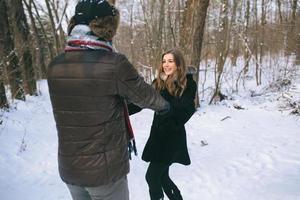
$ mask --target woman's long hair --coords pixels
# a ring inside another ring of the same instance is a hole
[[[162,54],[160,67],[159,67],[158,71],[158,75],[156,80],[154,84],[154,87],[159,91],[160,91],[166,88],[171,95],[176,96],[181,96],[186,86],[187,79],[186,78],[186,67],[183,55],[180,50],[176,49],[172,49]],[[164,77],[166,76],[163,70],[163,62],[162,64],[163,59],[166,54],[172,54],[174,58],[174,61],[177,67],[175,73],[169,76],[165,79]]]

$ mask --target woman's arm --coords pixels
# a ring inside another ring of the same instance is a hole
[[[195,101],[194,103],[197,88],[196,84],[194,80],[189,80],[188,83],[187,87],[183,93],[181,97],[179,97],[175,98],[175,99],[172,106],[173,106],[173,116],[178,123],[180,124],[184,124],[191,118],[195,111]]]
[[[176,97],[172,100],[169,102],[171,106],[171,107],[170,111],[166,114],[161,116],[159,116],[160,121],[164,121],[165,123],[175,123],[174,126],[179,125],[184,125],[191,117],[194,114],[195,110],[195,105],[194,101],[197,89],[195,81],[191,80],[190,79],[186,88],[181,97]],[[171,124],[169,125],[172,126]]]

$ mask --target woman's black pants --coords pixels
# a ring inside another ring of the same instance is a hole
[[[173,181],[170,179],[169,174],[169,169],[170,165],[169,164],[161,163],[157,163],[151,162],[146,173],[146,179],[147,183],[148,183],[151,200],[158,200],[163,198],[163,190],[167,196],[170,200],[182,200],[182,197],[179,190]]]

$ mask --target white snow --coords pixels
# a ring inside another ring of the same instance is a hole
[[[288,111],[279,111],[279,93],[264,97],[246,98],[241,97],[231,101],[225,101],[217,105],[208,106],[203,104],[186,125],[188,140],[188,146],[192,163],[189,167],[177,164],[172,165],[170,171],[171,176],[179,187],[185,200],[300,200],[300,116],[290,115]],[[1,123],[0,128],[0,200],[66,200],[71,199],[67,188],[58,175],[57,164],[57,136],[46,81],[41,81],[39,84],[41,95],[37,97],[28,97],[26,102],[15,101],[12,105],[12,109],[8,112],[1,111],[0,116]],[[144,178],[148,164],[140,159],[141,154],[149,133],[153,112],[149,110],[145,110],[131,117],[139,153],[138,157],[133,156],[131,163],[131,171],[129,175],[130,200],[149,200],[147,184]],[[239,110],[234,108],[235,103],[245,109]],[[299,93],[300,89],[299,84],[295,90]]]

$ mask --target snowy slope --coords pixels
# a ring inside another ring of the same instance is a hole
[[[170,173],[181,190],[185,200],[300,200],[300,118],[278,110],[279,103],[275,97],[267,98],[258,97],[249,100],[241,98],[234,101],[226,101],[218,105],[209,106],[203,105],[186,125],[188,137],[188,145],[192,163],[189,167],[176,164],[172,165]],[[57,138],[46,81],[39,82],[42,95],[37,97],[29,97],[26,102],[14,102],[15,108],[7,112],[0,112],[0,119],[2,123],[0,127],[0,200],[69,200],[70,196],[66,187],[59,178],[57,167]],[[145,110],[131,117],[135,132],[139,155],[131,160],[131,172],[129,176],[129,183],[131,200],[149,200],[147,186],[144,177],[148,165],[140,159],[141,152],[149,134],[153,112],[149,110]],[[234,108],[234,104],[238,104],[244,108],[240,110]]]

